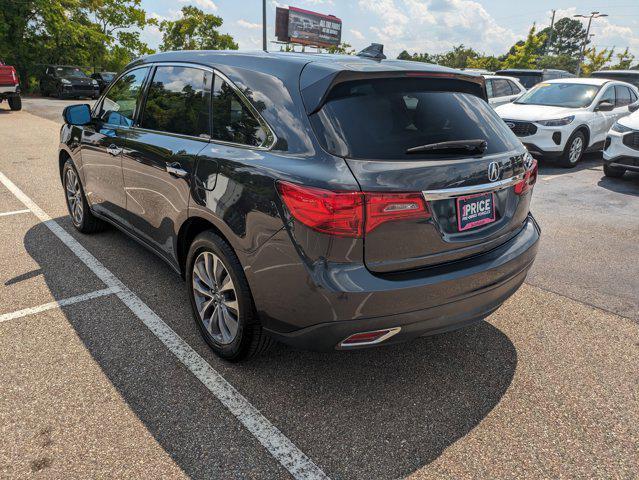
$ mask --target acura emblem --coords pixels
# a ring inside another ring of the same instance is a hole
[[[500,173],[500,168],[498,163],[496,162],[491,162],[488,167],[488,179],[492,182],[493,182],[499,179]]]

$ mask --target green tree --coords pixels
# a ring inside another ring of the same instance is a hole
[[[503,65],[504,68],[535,68],[545,37],[543,36],[536,35],[536,26],[533,24],[526,39],[523,43],[513,46],[513,51],[505,59]]]
[[[565,55],[577,57],[580,51],[583,40],[586,35],[586,31],[581,21],[569,17],[565,17],[558,20],[554,25],[552,39],[552,43],[546,51],[546,42],[550,40],[550,27],[545,28],[539,32],[539,35],[545,35],[543,47],[544,53],[553,54],[559,56]]]
[[[635,58],[635,56],[629,52],[629,48],[627,46],[624,51],[615,55],[617,58],[617,63],[609,67],[612,69],[625,70],[630,69],[631,65]]]
[[[614,53],[614,48],[610,49],[605,48],[601,50],[597,50],[595,46],[586,49],[584,57],[584,62],[582,65],[582,75],[588,77],[593,72],[602,69],[611,59]]]
[[[338,45],[330,47],[327,48],[327,53],[334,54],[340,54],[353,55],[356,53],[355,51],[350,44],[344,42]]]
[[[454,68],[467,68],[470,60],[478,58],[480,55],[473,49],[461,44],[453,47],[452,50],[436,56],[436,62],[437,64]]]
[[[537,62],[537,68],[544,69],[559,69],[567,71],[575,74],[578,63],[578,59],[575,57],[567,55],[546,55],[539,58]]]
[[[428,63],[436,63],[437,61],[436,55],[432,55],[427,53],[416,53],[410,54],[405,50],[399,54],[397,58],[401,60],[415,61],[419,62]]]
[[[501,69],[502,63],[499,59],[494,56],[484,56],[486,55],[474,58],[469,58],[467,64],[467,68],[480,69],[486,70],[494,72]]]
[[[186,6],[181,9],[183,17],[174,21],[166,20],[162,21],[159,27],[163,34],[162,43],[160,47],[160,51],[175,50],[237,50],[238,46],[230,34],[221,34],[217,29],[222,26],[223,22],[222,18],[212,14],[208,14],[194,6]]]

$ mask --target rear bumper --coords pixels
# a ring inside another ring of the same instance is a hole
[[[0,95],[5,96],[6,94],[10,94],[6,96],[8,96],[11,94],[18,94],[20,93],[20,89],[19,85],[0,85]]]
[[[336,280],[332,287],[340,286],[342,290],[332,291],[319,284],[317,276],[296,280],[295,291],[289,291],[286,300],[282,296],[282,287],[286,286],[286,275],[280,275],[277,284],[280,294],[278,298],[280,309],[258,289],[252,287],[258,309],[266,329],[278,340],[293,346],[309,350],[333,350],[350,334],[386,328],[401,327],[400,332],[379,345],[393,344],[421,336],[455,329],[482,319],[498,308],[522,283],[535,258],[541,230],[530,215],[520,233],[505,244],[489,252],[455,263],[404,274],[380,277],[354,267],[349,271],[333,272],[321,278]]]

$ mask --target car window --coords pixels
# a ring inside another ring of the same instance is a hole
[[[615,91],[614,87],[610,86],[605,91],[599,101],[600,102],[608,102],[614,105],[615,105]]]
[[[518,148],[518,140],[503,121],[487,103],[478,97],[467,93],[432,90],[433,83],[426,79],[393,79],[360,80],[341,83],[332,89],[326,102],[318,112],[310,116],[312,126],[324,149],[335,155],[361,159],[383,159],[403,161],[418,158],[449,158],[452,153],[407,153],[407,149],[427,144],[459,140],[485,139],[488,145],[485,154],[502,153]]]
[[[618,107],[629,105],[631,103],[632,103],[630,91],[627,87],[623,86],[615,86],[615,91],[616,101],[615,106]]]
[[[521,93],[521,89],[513,82],[511,81],[507,81],[509,84],[512,91],[512,94],[517,94]]]
[[[139,125],[144,128],[158,131],[195,136],[210,136],[210,90],[213,74],[201,69],[177,66],[158,66],[149,87]]]
[[[220,77],[216,75],[212,98],[212,139],[252,146],[262,146],[266,140],[267,136],[264,128],[230,85]]]
[[[149,69],[148,67],[143,67],[129,72],[120,77],[116,83],[114,83],[107,93],[101,106],[99,117],[105,122],[112,125],[127,126],[132,126],[135,112],[139,99],[139,94],[145,78]]]
[[[68,77],[87,78],[87,75],[80,69],[76,67],[56,67],[55,72],[56,76],[63,77]]]
[[[487,78],[486,83],[487,94],[489,98],[493,98],[495,96],[493,92],[493,80]]]
[[[631,97],[631,103],[633,103],[637,101],[638,97],[634,90],[630,89],[629,88]]]
[[[499,97],[512,95],[512,91],[510,85],[508,81],[504,79],[494,79],[493,91],[495,97]]]
[[[599,91],[599,86],[576,83],[551,83],[542,82],[518,98],[515,103],[573,108],[581,108],[589,106]]]

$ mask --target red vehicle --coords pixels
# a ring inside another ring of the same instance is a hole
[[[21,110],[22,106],[20,94],[20,88],[18,75],[14,67],[10,66],[6,66],[0,59],[0,103],[5,100],[7,100],[11,110]]]

